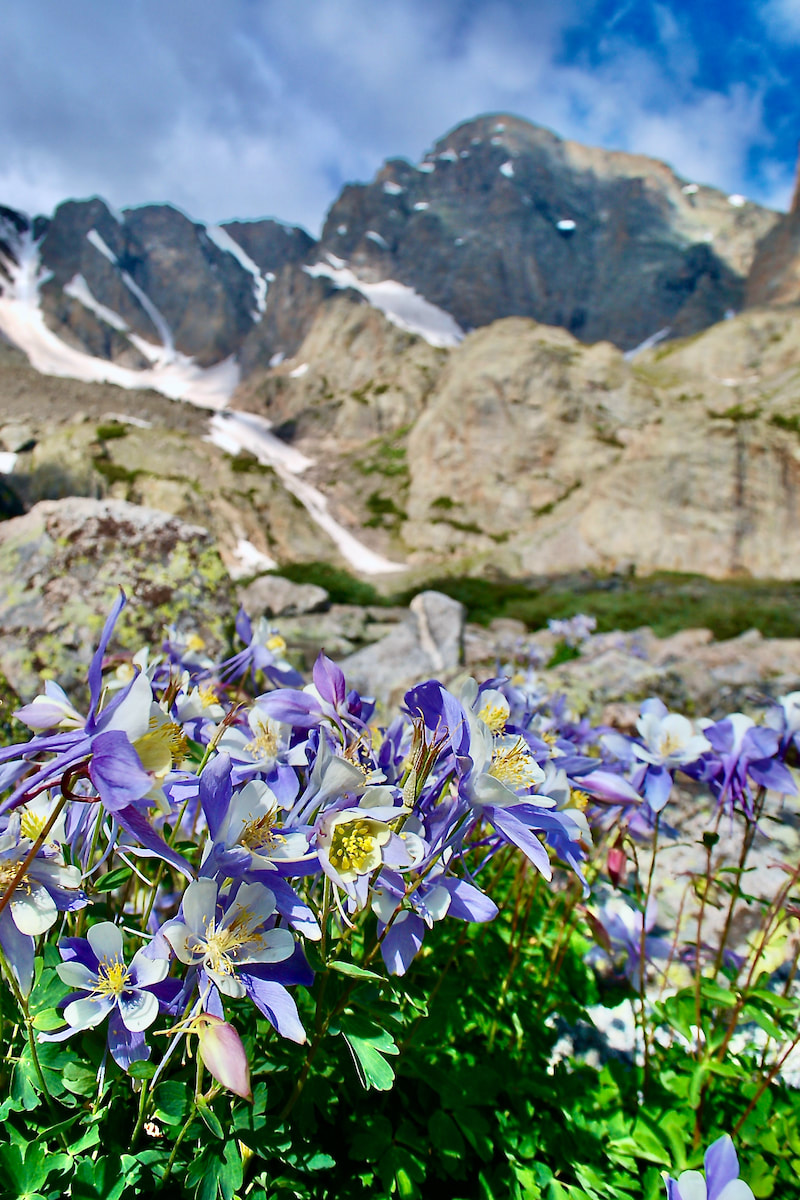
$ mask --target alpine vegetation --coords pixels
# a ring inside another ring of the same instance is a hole
[[[752,855],[777,822],[795,822],[800,701],[789,694],[755,719],[739,712],[713,723],[672,712],[657,698],[645,702],[632,735],[590,724],[515,662],[452,688],[433,678],[410,688],[398,712],[380,712],[321,651],[305,684],[278,629],[238,614],[239,649],[215,664],[192,631],[169,628],[162,646],[127,656],[110,653],[121,594],[106,622],[86,678],[86,710],[54,681],[14,715],[31,736],[0,749],[0,961],[3,972],[0,1163],[20,1196],[146,1197],[166,1182],[179,1195],[344,1198],[432,1195],[602,1200],[613,1197],[728,1200],[779,1193],[800,1159],[792,1053],[800,1040],[797,986],[800,862],[774,857],[765,894],[750,876]],[[679,798],[688,794],[705,819],[694,862],[671,879],[668,855],[682,840]],[[592,621],[584,617],[561,630],[572,647],[592,636]],[[753,1190],[741,1181],[729,1130],[743,1149]],[[608,1014],[628,1039],[613,1045]],[[722,841],[737,848],[727,862],[716,850]],[[700,1149],[716,1136],[700,1175]]]

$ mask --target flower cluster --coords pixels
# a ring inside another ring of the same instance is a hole
[[[378,724],[373,701],[348,688],[342,670],[321,652],[304,687],[278,632],[241,614],[236,626],[245,648],[221,664],[211,662],[198,639],[170,631],[159,655],[142,650],[124,667],[106,670],[107,649],[124,600],[122,595],[109,616],[88,672],[88,710],[81,713],[55,682],[16,714],[34,732],[27,742],[0,750],[0,950],[8,980],[24,999],[32,987],[36,939],[59,923],[64,1027],[39,1036],[59,1040],[106,1023],[109,1051],[123,1068],[150,1056],[156,1026],[198,1033],[211,1063],[235,1033],[227,1019],[237,1001],[252,1005],[284,1037],[300,1044],[307,1037],[292,989],[313,984],[308,943],[321,943],[323,960],[336,930],[343,945],[355,923],[371,929],[369,960],[380,954],[388,973],[405,974],[437,921],[488,922],[499,910],[486,888],[487,868],[501,852],[521,853],[546,881],[556,868],[570,872],[588,898],[588,855],[594,839],[616,837],[608,855],[608,877],[616,883],[624,869],[623,840],[650,835],[668,801],[677,772],[706,783],[720,810],[753,817],[760,789],[797,790],[783,758],[797,736],[797,707],[788,696],[762,727],[741,714],[696,726],[655,699],[643,704],[636,738],[596,728],[574,716],[562,699],[546,697],[533,676],[467,681],[455,691],[432,679],[411,688],[397,718]],[[598,945],[640,987],[648,961],[669,954],[669,944],[654,932],[655,906],[649,895],[637,910],[607,909],[591,916]],[[250,1092],[242,1069],[234,1091]],[[92,911],[103,900],[102,920]]]

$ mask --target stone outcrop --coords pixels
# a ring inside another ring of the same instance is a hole
[[[567,329],[586,344],[606,339],[627,351],[664,328],[674,337],[694,334],[741,307],[757,244],[766,238],[750,277],[749,303],[782,303],[794,298],[796,223],[746,200],[680,179],[667,165],[652,158],[580,146],[517,117],[496,114],[464,122],[438,141],[419,164],[389,159],[371,183],[347,185],[330,210],[319,243],[301,229],[270,220],[231,220],[216,228],[196,223],[170,205],[147,205],[115,213],[99,198],[65,201],[49,220],[0,208],[0,291],[21,238],[37,243],[42,268],[41,301],[47,323],[64,341],[99,358],[142,370],[157,356],[178,352],[207,367],[236,354],[244,377],[294,355],[339,283],[368,284],[392,280],[449,313],[467,331],[515,315]],[[366,303],[356,286],[348,295],[352,304]]]
[[[649,158],[581,146],[516,117],[503,114],[467,121],[439,140],[418,166],[399,160],[388,160],[371,184],[348,185],[328,213],[318,252],[346,262],[363,279],[398,279],[453,315],[466,330],[519,314],[566,328],[586,343],[606,339],[628,350],[664,326],[678,336],[693,333],[723,318],[725,310],[741,308],[746,277],[757,244],[778,218],[759,206],[679,178],[665,164]]]
[[[0,576],[4,581],[0,603],[0,669],[20,697],[29,698],[39,690],[43,671],[69,689],[85,682],[85,672],[109,610],[121,586],[130,600],[117,627],[117,643],[134,651],[144,644],[159,645],[165,624],[176,624],[185,632],[196,631],[207,643],[211,655],[224,652],[226,627],[234,607],[232,587],[208,531],[159,512],[111,499],[73,498],[41,502],[25,515],[0,524]]]
[[[399,701],[406,690],[415,683],[427,678],[449,677],[462,665],[465,610],[461,604],[447,596],[434,591],[422,591],[415,596],[405,618],[383,638],[345,658],[341,662],[348,684],[387,703]]]

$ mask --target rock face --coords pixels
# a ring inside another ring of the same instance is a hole
[[[702,330],[743,305],[746,279],[759,241],[772,231],[778,215],[756,205],[680,179],[665,164],[646,157],[583,147],[516,117],[501,115],[468,120],[441,139],[419,165],[389,159],[370,184],[348,185],[331,208],[319,243],[302,230],[269,220],[229,221],[218,227],[199,225],[169,205],[148,205],[114,214],[100,198],[64,202],[49,220],[0,209],[0,292],[9,280],[9,263],[38,250],[41,304],[47,323],[67,344],[134,370],[179,354],[206,368],[236,354],[244,377],[296,353],[321,307],[341,288],[359,305],[373,284],[389,281],[406,315],[423,297],[468,331],[514,315],[565,328],[585,343],[607,339],[626,351],[663,328],[680,337]],[[782,282],[786,249],[796,236],[784,221],[767,242],[751,281],[751,302],[782,301],[793,295],[791,283]]]
[[[463,606],[446,595],[433,591],[422,591],[412,600],[407,617],[383,638],[345,658],[341,662],[348,684],[387,702],[396,701],[414,683],[430,677],[440,678],[451,674],[463,663],[463,646],[465,611]]]
[[[800,363],[800,313],[797,309],[749,310],[688,340],[667,342],[629,360],[608,342],[586,347],[564,331],[514,317],[475,331],[456,349],[444,352],[392,327],[370,308],[331,301],[323,308],[294,359],[242,386],[236,402],[270,417],[315,464],[311,472],[347,525],[361,528],[381,551],[424,570],[443,563],[472,574],[489,568],[515,576],[582,569],[682,570],[723,577],[741,573],[786,579],[800,575],[800,450],[795,386]]]
[[[606,339],[627,350],[664,326],[679,336],[699,331],[742,304],[746,277],[756,245],[774,224],[777,216],[749,203],[731,203],[723,193],[680,180],[665,164],[646,157],[583,147],[518,118],[502,115],[469,120],[441,139],[418,167],[398,159],[387,162],[372,184],[348,186],[328,213],[318,252],[346,262],[363,279],[399,279],[451,314],[466,330],[517,314],[566,328],[586,343]]]
[[[85,682],[85,673],[103,624],[121,585],[130,600],[117,627],[117,640],[133,651],[145,643],[159,645],[166,623],[197,631],[207,642],[211,654],[220,654],[225,647],[224,628],[234,610],[232,587],[207,531],[165,514],[120,501],[72,498],[38,503],[28,514],[0,524],[0,575],[5,582],[0,603],[0,669],[23,700],[40,691],[42,670],[69,689]]]
[[[747,303],[752,306],[763,305],[796,304],[800,301],[800,164],[798,164],[797,183],[790,212],[782,217],[760,244],[751,268],[747,284],[746,297]]]

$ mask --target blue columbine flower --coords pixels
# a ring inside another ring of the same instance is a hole
[[[145,1044],[144,1033],[157,1019],[160,1007],[159,997],[152,989],[166,979],[169,968],[168,960],[149,957],[144,949],[138,950],[127,966],[124,959],[121,930],[111,922],[102,922],[90,928],[85,939],[73,938],[64,939],[59,948],[65,960],[55,968],[62,982],[87,995],[68,998],[63,1014],[69,1028],[50,1034],[39,1034],[40,1041],[63,1040],[75,1033],[94,1027],[109,1017],[108,1046],[114,1060],[125,1069],[134,1061],[149,1058],[149,1049]]]
[[[668,1200],[754,1200],[754,1195],[749,1185],[739,1178],[739,1167],[737,1155],[731,1139],[728,1135],[723,1135],[708,1148],[704,1157],[705,1178],[701,1172],[694,1170],[683,1171],[676,1181],[671,1176],[665,1179]]]

